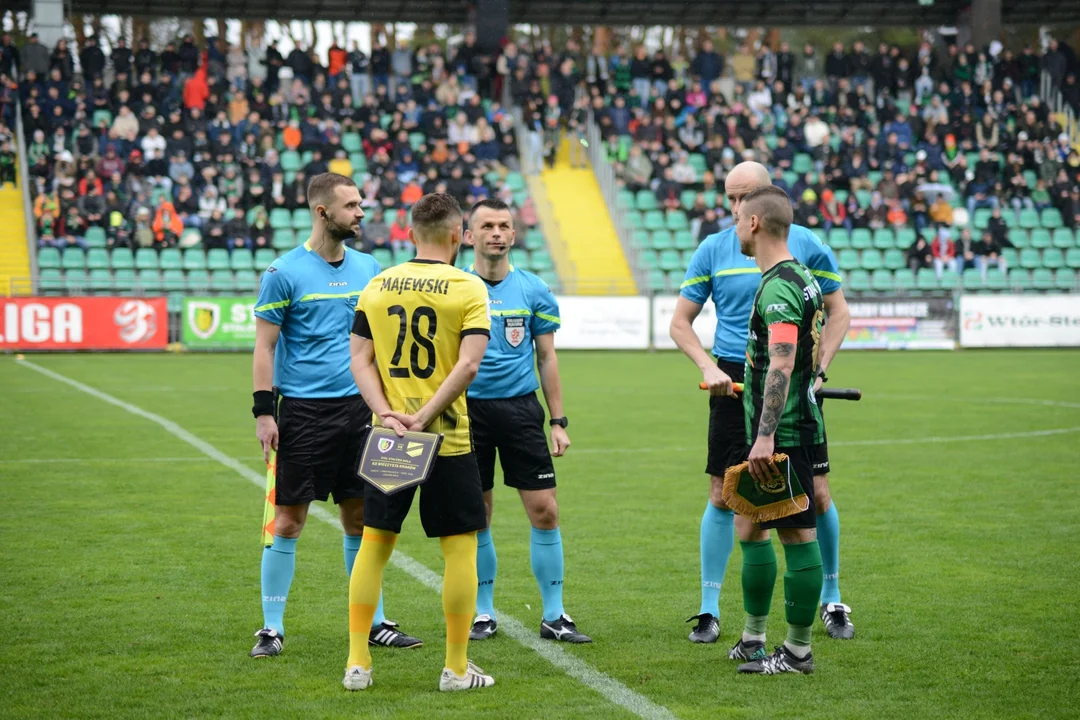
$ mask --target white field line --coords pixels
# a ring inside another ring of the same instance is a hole
[[[507,614],[499,612],[500,626],[505,633],[524,646],[532,650],[563,672],[595,691],[614,704],[645,720],[674,720],[675,716],[670,710],[653,702],[591,666],[553,643],[540,641],[537,632],[529,630],[519,621]],[[187,443],[218,463],[233,470],[261,489],[265,486],[265,475],[255,471],[169,420],[29,361],[21,360],[19,364],[98,399],[156,424],[175,437]],[[400,551],[396,551],[392,557],[393,564],[433,591],[441,594],[442,584],[441,578],[425,566]],[[340,530],[339,519],[319,505],[311,505],[310,514]]]

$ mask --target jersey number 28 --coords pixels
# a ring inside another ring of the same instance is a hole
[[[389,373],[390,378],[407,378],[411,375],[423,379],[431,377],[434,372],[436,364],[436,354],[433,341],[437,331],[437,316],[434,309],[428,306],[418,306],[413,312],[410,324],[407,309],[400,305],[395,305],[388,308],[388,315],[399,317],[400,327]],[[408,368],[398,366],[402,359],[404,346],[410,325],[413,340],[409,353],[410,364]],[[424,365],[420,364],[421,349],[427,357]],[[427,322],[425,330],[420,329],[424,318]]]

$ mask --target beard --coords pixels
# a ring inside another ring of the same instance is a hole
[[[343,242],[357,236],[357,231],[353,229],[352,225],[348,224],[343,225],[333,220],[327,221],[327,233],[330,238],[337,242]]]
[[[740,238],[739,239],[740,250],[743,255],[750,257],[754,257],[754,247],[751,241]]]

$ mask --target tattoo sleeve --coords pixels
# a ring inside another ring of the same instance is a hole
[[[784,368],[771,367],[766,374],[762,410],[758,431],[759,436],[769,436],[774,434],[779,424],[787,400],[790,375],[791,371],[784,362]],[[795,354],[795,345],[791,343],[774,343],[769,345],[769,353],[771,358],[789,358]]]

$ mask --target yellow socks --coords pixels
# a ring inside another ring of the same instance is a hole
[[[371,670],[371,657],[368,644],[372,623],[379,601],[384,569],[391,556],[398,536],[387,531],[366,527],[351,575],[349,589],[349,625],[350,647],[348,666],[358,665],[366,669]],[[474,565],[473,572],[473,594],[475,598],[476,584]],[[472,544],[474,558],[476,544],[474,535]],[[469,630],[466,626],[466,639]]]
[[[467,651],[470,627],[477,596],[478,581],[476,565],[477,539],[476,532],[440,538],[445,565],[442,596],[444,613],[447,625],[446,666],[460,677],[467,673]],[[371,602],[378,602],[376,589]],[[365,634],[364,639],[365,653],[367,639]],[[356,582],[354,573],[353,587]]]

